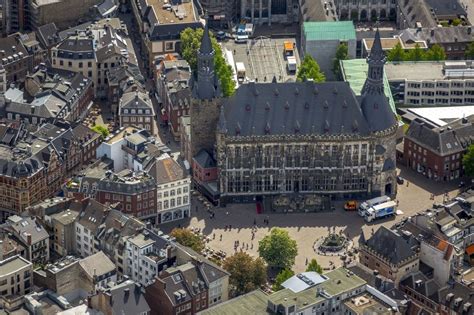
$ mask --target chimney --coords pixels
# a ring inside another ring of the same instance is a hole
[[[27,243],[30,247],[32,244],[32,238],[31,234],[27,233],[29,234],[26,234],[27,239]]]
[[[3,242],[4,241],[0,240],[0,261],[4,260],[3,259]]]
[[[430,34],[431,37],[433,37],[435,33],[435,30],[433,29],[431,29]]]

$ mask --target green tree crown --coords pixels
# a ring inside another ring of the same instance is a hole
[[[289,269],[294,264],[297,253],[297,244],[295,240],[291,239],[287,231],[279,228],[273,228],[270,233],[271,234],[265,236],[259,243],[259,248],[258,250],[260,255],[267,263],[270,266],[284,269],[285,268]]]

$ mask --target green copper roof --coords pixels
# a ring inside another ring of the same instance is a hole
[[[342,73],[344,81],[348,82],[351,88],[356,95],[360,96],[363,87],[367,76],[368,69],[368,65],[365,59],[354,59],[350,60],[342,60],[341,63]],[[394,113],[396,113],[395,103],[391,92],[389,82],[384,71],[384,88],[385,96],[389,99],[389,103],[391,108]]]
[[[330,21],[326,22],[303,22],[303,30],[306,40],[356,40],[356,34],[354,25],[352,21]]]

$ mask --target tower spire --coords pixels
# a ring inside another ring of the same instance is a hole
[[[209,54],[213,53],[213,50],[209,32],[208,23],[208,19],[207,14],[206,12],[205,19],[205,24],[204,31],[200,47],[199,52],[202,54]]]
[[[220,112],[218,124],[218,131],[223,134],[227,134],[228,129],[227,128],[227,124],[224,111],[224,105],[221,105],[220,108]]]
[[[200,47],[197,53],[197,59],[198,63],[197,68],[197,84],[195,92],[196,92],[195,96],[199,99],[205,99],[209,100],[217,96],[218,93],[217,88],[217,81],[215,77],[214,64],[214,60],[215,52],[213,48],[208,26],[207,15]]]

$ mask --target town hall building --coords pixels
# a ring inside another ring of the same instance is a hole
[[[361,96],[357,97],[346,82],[279,82],[242,84],[230,98],[222,98],[213,65],[214,52],[206,26],[198,56],[198,70],[193,89],[193,100],[191,106],[191,149],[193,156],[205,152],[216,160],[218,175],[218,187],[221,203],[264,201],[275,210],[290,211],[317,211],[323,209],[327,200],[340,198],[396,195],[396,178],[395,155],[397,120],[389,105],[383,89],[383,70],[386,59],[381,44],[378,30],[368,59],[369,71]]]

